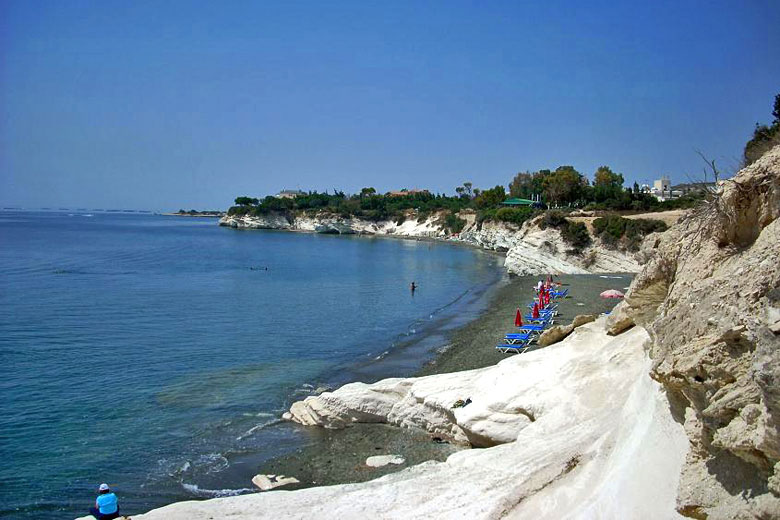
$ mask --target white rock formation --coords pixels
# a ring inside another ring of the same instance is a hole
[[[286,485],[297,483],[300,481],[294,477],[287,477],[283,475],[267,475],[259,474],[252,478],[252,483],[258,488],[263,491],[269,490]]]
[[[222,217],[219,221],[219,225],[230,227],[237,229],[293,229],[292,224],[281,214],[272,213],[261,217],[239,216],[228,216]]]
[[[398,465],[405,463],[405,459],[398,455],[380,455],[376,456],[368,457],[365,462],[367,466],[372,467],[381,467],[385,466],[389,464]]]
[[[375,222],[354,218],[344,218],[336,216],[319,215],[315,216],[306,214],[298,216],[289,220],[283,215],[276,213],[271,213],[260,217],[250,216],[226,216],[220,219],[219,225],[240,229],[276,229],[323,233],[345,234],[390,235],[402,237],[417,238],[446,238],[447,234],[439,224],[437,215],[430,216],[420,222],[414,219],[406,219],[400,224],[394,221],[383,221]]]
[[[443,462],[428,462],[369,482],[292,491],[279,491],[202,501],[176,503],[133,518],[144,520],[168,520],[289,518],[352,519],[375,518],[551,519],[574,518],[676,518],[675,501],[679,471],[689,445],[681,426],[673,421],[662,388],[647,376],[651,364],[643,347],[650,337],[639,326],[615,338],[605,335],[603,318],[578,328],[560,344],[505,360],[495,366],[460,373],[381,381],[373,385],[352,384],[298,404],[295,414],[301,420],[338,427],[360,419],[422,428],[457,440],[491,448],[459,451]],[[468,406],[452,409],[453,402],[469,397],[473,400]]]
[[[578,274],[608,272],[635,272],[639,270],[639,264],[632,254],[603,247],[597,240],[580,254],[568,254],[569,247],[563,241],[557,229],[540,229],[536,221],[524,223],[521,228],[509,223],[488,221],[478,225],[474,213],[463,212],[459,215],[468,222],[459,236],[449,236],[441,225],[441,214],[434,214],[419,222],[413,218],[408,218],[399,224],[393,221],[373,222],[361,219],[319,215],[315,216],[305,214],[289,220],[280,214],[271,214],[259,217],[226,216],[219,220],[220,225],[240,229],[280,229],[323,233],[381,235],[411,238],[430,238],[462,242],[485,249],[507,253],[505,264],[507,270],[518,275],[555,273],[564,274]]]
[[[505,265],[510,272],[520,275],[530,275],[547,273],[576,274],[611,272],[635,272],[639,270],[639,264],[632,254],[603,247],[597,239],[580,254],[569,254],[570,247],[562,239],[559,231],[549,228],[541,230],[536,221],[527,221],[517,233],[516,243],[508,251]]]

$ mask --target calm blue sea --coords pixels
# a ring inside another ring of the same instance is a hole
[[[253,468],[232,468],[232,462],[251,456],[260,461],[295,449],[308,441],[306,429],[277,420],[290,403],[322,386],[331,387],[349,381],[410,374],[446,343],[446,332],[474,317],[485,306],[487,290],[502,278],[501,259],[478,250],[433,242],[265,231],[239,231],[218,227],[215,220],[131,214],[28,212],[1,211],[0,220],[0,518],[71,518],[82,515],[94,499],[97,484],[106,481],[117,489],[126,513],[136,513],[174,501],[236,493],[249,486]],[[413,297],[408,286],[413,279],[420,287]]]

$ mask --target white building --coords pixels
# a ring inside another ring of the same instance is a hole
[[[306,195],[306,193],[302,191],[298,190],[284,190],[279,192],[276,196],[278,198],[295,198],[302,195]]]
[[[684,194],[682,191],[673,189],[669,176],[662,176],[660,179],[654,180],[651,194],[659,200],[662,201],[680,197]]]
[[[660,192],[671,191],[671,184],[669,176],[663,176],[659,179],[654,181],[653,190],[655,192]]]

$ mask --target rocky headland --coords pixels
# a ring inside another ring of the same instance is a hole
[[[643,264],[624,301],[613,313],[577,327],[562,341],[481,369],[403,379],[388,379],[372,384],[354,383],[293,404],[286,418],[314,427],[343,428],[357,422],[377,422],[422,429],[437,437],[477,449],[458,451],[443,462],[427,462],[370,482],[179,503],[136,517],[144,520],[227,518],[635,518],[780,519],[780,200],[780,146],[725,184],[721,193],[662,234],[648,236],[635,260]]]
[[[407,218],[402,222],[388,220],[375,222],[361,219],[319,214],[301,214],[296,216],[274,213],[261,216],[225,216],[219,220],[219,225],[239,229],[268,229],[337,234],[373,235],[415,239],[420,238],[452,241],[506,254],[505,266],[510,273],[520,275],[535,275],[548,273],[575,274],[618,272],[638,272],[639,264],[633,252],[608,247],[595,237],[589,246],[580,251],[574,251],[564,241],[559,230],[540,226],[541,217],[527,221],[520,226],[511,223],[491,221],[479,222],[473,212],[464,211],[457,215],[466,222],[464,229],[457,235],[449,234],[442,223],[442,215],[434,214],[422,219]]]

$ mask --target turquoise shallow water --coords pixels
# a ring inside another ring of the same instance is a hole
[[[270,458],[291,451],[307,441],[307,430],[277,420],[291,402],[323,386],[411,373],[446,342],[446,332],[476,315],[485,305],[485,291],[502,277],[501,259],[483,252],[448,244],[374,238],[220,229],[214,220],[119,214],[0,212],[0,453],[0,518],[67,518],[82,514],[92,501],[97,484],[106,480],[116,488],[125,511],[132,514],[177,500],[242,492],[252,472],[232,465],[233,460]],[[407,286],[414,279],[420,288],[413,297]]]

